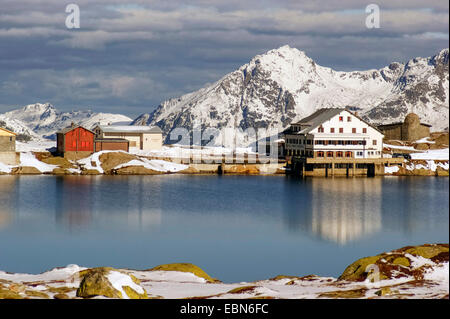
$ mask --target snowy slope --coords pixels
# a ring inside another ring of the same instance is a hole
[[[0,123],[3,124],[4,122],[4,126],[10,129],[16,133],[19,134],[24,134],[30,136],[35,139],[39,139],[40,137],[31,129],[24,123],[20,120],[12,119],[2,114],[0,114]]]
[[[29,135],[42,137],[53,138],[55,132],[63,128],[70,126],[72,122],[84,126],[89,129],[98,124],[112,124],[122,122],[130,123],[133,120],[128,117],[120,114],[101,113],[97,113],[90,111],[83,111],[61,112],[57,110],[54,106],[48,103],[43,104],[37,103],[28,105],[20,109],[8,112],[0,115],[0,119],[8,119],[4,121],[10,123],[11,127],[19,130],[26,129],[31,133]]]
[[[432,124],[434,130],[448,129],[448,103],[449,99],[448,68],[448,49],[443,50],[432,58],[416,58],[405,64],[395,62],[379,70],[340,72],[318,65],[303,52],[288,46],[284,46],[257,56],[234,72],[228,74],[215,83],[199,90],[164,102],[151,113],[140,116],[132,123],[138,125],[147,124],[160,126],[166,135],[176,127],[192,128],[216,128],[220,130],[219,141],[226,128],[239,128],[243,130],[250,128],[269,128],[284,129],[293,121],[300,119],[323,107],[351,107],[371,122],[386,123],[402,120],[409,112],[414,111],[426,122]]]

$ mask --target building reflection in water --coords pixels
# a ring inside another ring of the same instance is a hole
[[[92,205],[94,201],[93,196],[94,196],[93,191],[92,180],[94,177],[89,176],[85,177],[73,176],[68,176],[64,177],[56,177],[57,191],[55,202],[55,206],[56,222],[62,224],[68,225],[70,227],[82,227],[90,224],[92,220]]]
[[[381,211],[381,184],[382,180],[379,178],[371,178],[335,179],[331,182],[325,179],[321,178],[312,180],[312,205],[311,230],[322,238],[342,244],[358,239],[377,232],[381,229],[382,222]]]
[[[313,178],[297,181],[302,187],[296,189],[297,192],[303,192],[295,204],[288,212],[287,221],[291,230],[300,228],[316,235],[322,239],[344,245],[352,241],[374,234],[380,230],[382,225],[382,178]]]
[[[153,177],[130,176],[125,177],[113,176],[73,176],[61,178],[61,192],[59,196],[58,215],[58,221],[71,226],[83,227],[93,223],[97,227],[107,227],[116,226],[120,228],[145,228],[151,225],[157,225],[161,224],[160,195],[157,180],[149,180]]]
[[[13,207],[14,196],[11,195],[15,191],[17,180],[16,176],[10,176],[4,175],[6,176],[0,176],[0,229],[5,228],[13,221],[13,214],[11,211],[11,207]]]

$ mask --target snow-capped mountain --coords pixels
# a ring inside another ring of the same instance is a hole
[[[15,132],[20,133],[22,132],[35,138],[53,138],[56,131],[69,126],[73,123],[78,124],[90,129],[99,124],[129,123],[133,120],[126,116],[119,114],[101,113],[97,113],[90,111],[83,111],[61,112],[57,110],[54,106],[48,103],[43,104],[38,103],[28,105],[20,109],[14,110],[0,115],[0,120],[3,120],[9,127],[13,128]]]
[[[303,52],[288,46],[284,46],[257,56],[234,72],[228,74],[215,83],[192,93],[164,101],[151,114],[143,114],[132,122],[137,125],[146,124],[160,126],[166,135],[175,128],[182,127],[192,130],[194,128],[216,128],[221,131],[217,139],[220,143],[222,133],[228,128],[245,130],[249,128],[273,128],[281,130],[285,128],[292,122],[300,119],[323,107],[350,107],[368,120],[376,124],[402,121],[409,112],[415,112],[420,116],[422,121],[433,125],[433,130],[448,129],[449,100],[448,49],[443,50],[433,57],[427,58],[415,58],[404,64],[395,62],[379,70],[344,72],[334,70],[317,64]]]
[[[2,114],[0,114],[0,126],[7,128],[18,134],[23,134],[29,136],[34,139],[39,139],[40,137],[34,132],[24,123],[22,121],[13,119],[6,117]]]

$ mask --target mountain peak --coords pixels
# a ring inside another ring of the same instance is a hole
[[[288,45],[284,45],[276,49],[273,49],[261,54],[254,57],[251,62],[258,60],[264,60],[268,62],[278,62],[275,60],[296,61],[305,61],[309,62],[313,60],[307,56],[305,52],[297,49],[298,48],[293,48]]]
[[[51,104],[47,102],[48,103],[36,103],[27,105],[24,107],[23,108],[24,111],[28,111],[43,112],[47,111],[49,109],[55,109],[55,107]]]
[[[330,68],[318,65],[301,50],[285,45],[256,56],[236,71],[228,74],[213,84],[194,92],[162,102],[151,114],[141,115],[133,124],[159,125],[166,136],[173,128],[182,127],[189,129],[200,125],[204,128],[216,128],[223,134],[229,128],[235,129],[262,128],[283,130],[292,122],[308,115],[320,108],[352,106],[359,108],[361,116],[374,123],[388,123],[398,121],[408,113],[414,112],[431,124],[434,130],[441,130],[448,127],[448,49],[444,49],[435,57],[411,59],[407,64],[393,63],[379,70],[353,71],[335,71]],[[215,142],[221,143],[219,136]]]

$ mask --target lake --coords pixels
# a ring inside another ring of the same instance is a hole
[[[106,266],[136,269],[147,269],[164,263],[189,262],[199,266],[212,276],[226,282],[254,281],[280,275],[304,275],[339,276],[348,265],[359,258],[410,245],[441,242],[449,243],[449,179],[432,177],[321,178],[298,179],[284,176],[231,176],[159,175],[152,176],[0,176],[0,270],[12,272],[40,273],[55,267],[77,264],[85,267]]]

